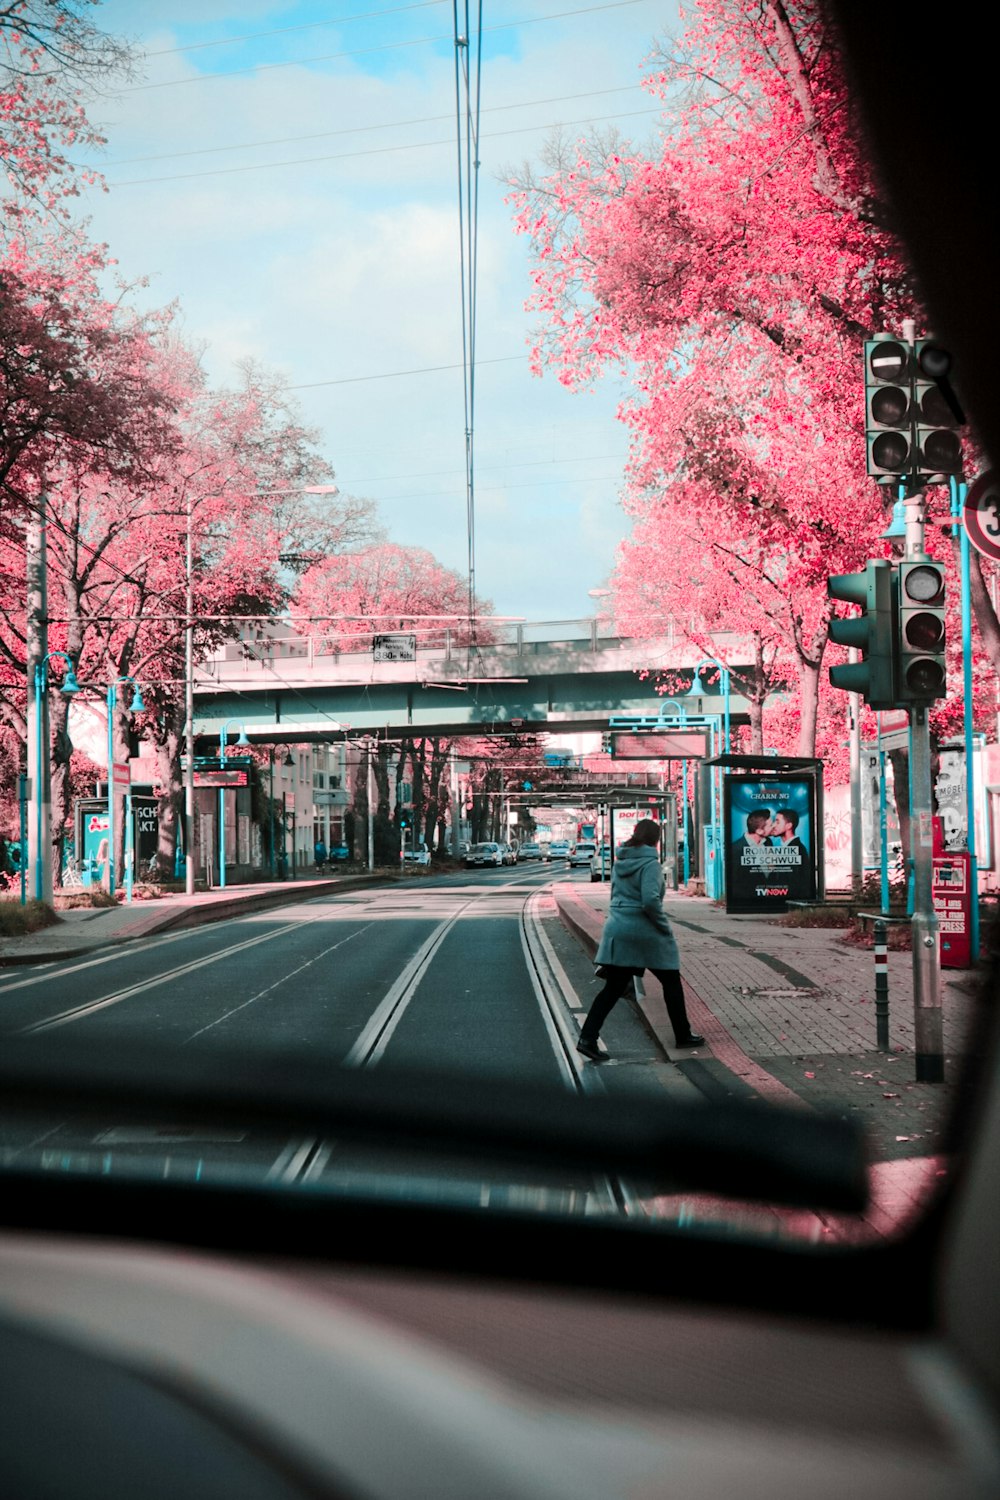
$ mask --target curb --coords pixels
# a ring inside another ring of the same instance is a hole
[[[289,904],[310,894],[320,895],[329,890],[338,892],[396,883],[394,876],[362,874],[324,882],[282,883],[280,887],[265,887],[260,893],[178,908],[167,912],[151,912],[147,918],[137,920],[129,929],[106,936],[100,936],[74,947],[21,953],[0,954],[0,968],[25,966],[81,957],[99,948],[135,941],[169,929],[196,927],[244,913],[250,913]]]

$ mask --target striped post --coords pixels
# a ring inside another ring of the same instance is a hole
[[[888,983],[887,934],[887,923],[877,919],[874,923],[875,986],[875,1004],[877,1049],[886,1053],[889,1049],[889,1006]]]

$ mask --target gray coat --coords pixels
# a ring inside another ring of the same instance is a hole
[[[616,858],[612,870],[610,909],[595,958],[595,963],[640,969],[680,969],[678,948],[662,903],[665,881],[657,850],[650,846],[624,846]]]

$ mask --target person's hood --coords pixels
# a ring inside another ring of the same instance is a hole
[[[650,845],[623,847],[616,856],[615,868],[619,878],[637,886],[641,883],[642,870],[651,862],[659,864],[658,851]]]

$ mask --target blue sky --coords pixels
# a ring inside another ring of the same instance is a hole
[[[90,111],[109,137],[101,166],[112,191],[86,193],[82,208],[129,278],[149,276],[148,303],[179,302],[185,336],[204,348],[204,365],[219,384],[233,379],[236,363],[251,357],[286,378],[345,491],[374,498],[394,542],[427,546],[447,565],[464,572],[467,558],[452,0],[402,6],[392,0],[291,0],[106,0],[95,15],[105,29],[131,37],[142,53],[140,76]],[[638,80],[651,47],[679,28],[672,0],[593,4],[593,0],[487,0],[483,7],[476,401],[476,552],[478,588],[501,614],[541,619],[582,617],[596,608],[587,591],[604,583],[625,524],[617,499],[626,437],[614,414],[623,389],[611,379],[589,395],[570,395],[551,376],[535,379],[527,371],[527,246],[513,235],[500,177],[506,167],[534,161],[557,123],[573,138],[597,120],[638,142],[654,142],[660,120]]]

